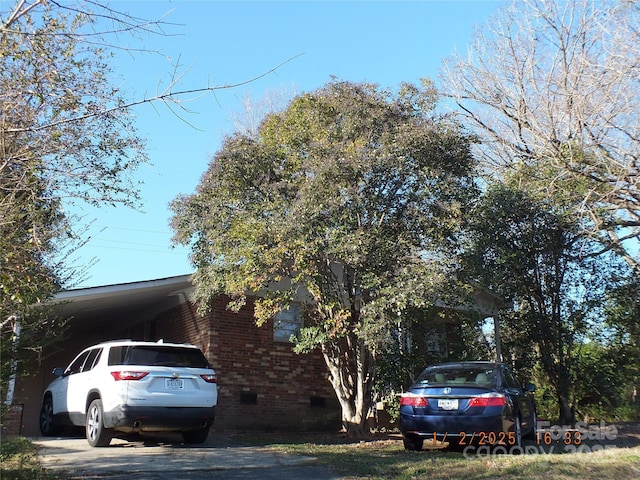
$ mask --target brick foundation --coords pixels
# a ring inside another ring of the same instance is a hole
[[[24,405],[20,404],[15,405],[11,405],[5,413],[2,424],[2,435],[13,436],[21,435],[22,431],[22,424]]]

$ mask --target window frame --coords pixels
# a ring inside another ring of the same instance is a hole
[[[286,308],[281,310],[274,316],[273,323],[273,340],[277,342],[287,342],[291,343],[291,337],[299,334],[303,324],[301,312],[301,305],[298,303],[292,303]]]

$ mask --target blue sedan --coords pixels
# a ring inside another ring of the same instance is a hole
[[[458,446],[486,446],[491,448],[500,446],[511,452],[522,451],[522,436],[535,437],[537,420],[533,393],[536,387],[530,383],[523,385],[505,364],[493,362],[461,362],[435,365],[426,368],[411,388],[401,396],[400,415],[400,424],[405,450],[421,450],[425,441],[431,441],[435,444],[442,442]]]

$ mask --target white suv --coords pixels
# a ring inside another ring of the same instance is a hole
[[[217,379],[216,374],[201,351],[193,345],[131,341],[115,341],[104,343],[87,348],[76,357],[66,369],[57,368],[52,371],[57,377],[44,392],[39,424],[42,434],[46,436],[54,435],[59,427],[65,425],[85,426],[87,440],[91,446],[108,446],[115,432],[181,432],[185,443],[204,443],[214,420],[217,401]]]

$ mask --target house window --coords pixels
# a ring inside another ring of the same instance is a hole
[[[275,315],[274,322],[274,340],[287,342],[290,341],[291,336],[297,336],[302,325],[300,313],[300,306],[297,304],[292,304],[286,309],[282,310]]]

